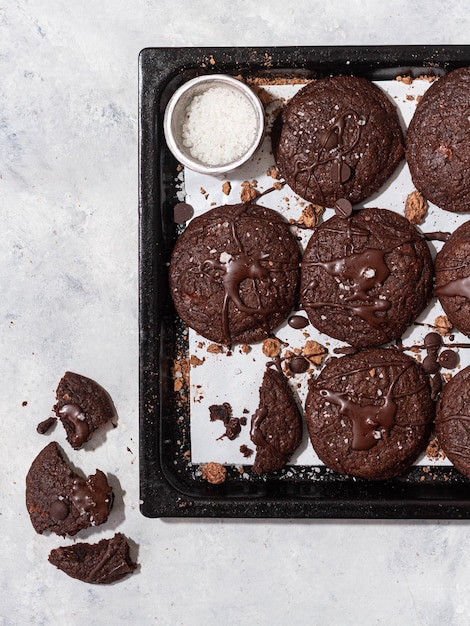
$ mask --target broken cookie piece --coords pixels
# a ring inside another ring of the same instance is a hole
[[[26,479],[26,506],[36,532],[41,534],[45,531],[50,531],[62,536],[68,535],[73,536],[81,530],[104,523],[108,518],[113,502],[113,492],[104,473],[98,470],[86,479],[76,474],[65,460],[57,443],[52,441],[37,455],[28,472]]]
[[[82,543],[77,543],[73,545],[54,549],[49,553],[48,561],[71,577],[92,584],[111,584],[129,575],[137,568],[137,564],[129,557],[129,545],[123,533],[116,533],[112,539],[103,539],[96,544]]]
[[[93,380],[84,376],[71,372],[66,372],[59,383],[56,393],[56,404],[53,409],[62,423],[66,431],[67,440],[74,449],[80,449],[85,442],[90,440],[96,430],[111,421],[115,415],[115,410],[109,394],[97,383]]]
[[[256,454],[252,470],[258,474],[270,473],[283,467],[289,460],[291,456],[300,445],[302,438],[302,418],[293,393],[284,375],[278,371],[270,368],[266,370],[259,392],[260,398],[258,409],[252,417],[250,436],[251,440],[256,446]]]

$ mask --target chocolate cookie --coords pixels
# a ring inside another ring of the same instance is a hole
[[[385,209],[370,208],[354,212],[349,218],[345,219],[335,216],[325,222],[315,230],[306,248],[301,267],[301,301],[311,322],[318,330],[356,347],[377,346],[398,338],[428,303],[431,295],[433,274],[433,264],[427,243],[412,224],[401,215]]]
[[[291,188],[303,198],[321,206],[333,207],[337,199],[345,198],[354,204],[362,201],[378,190],[394,171],[404,155],[403,136],[396,107],[382,90],[367,79],[349,76],[334,76],[313,81],[304,86],[287,104],[276,124],[273,134],[273,151],[279,171]]]
[[[133,572],[137,566],[129,556],[129,545],[123,533],[116,533],[112,539],[103,539],[96,544],[82,543],[76,543],[70,546],[56,548],[51,551],[47,560],[71,577],[87,583],[98,584],[110,584],[122,579]]]
[[[300,444],[302,439],[302,418],[293,393],[284,375],[275,369],[267,368],[259,392],[260,397],[258,409],[252,417],[250,433],[250,438],[256,446],[256,454],[253,466],[253,470],[258,474],[269,473],[282,468],[288,461]]]
[[[56,397],[57,401],[54,410],[66,430],[67,440],[73,448],[79,449],[86,441],[90,440],[96,430],[112,420],[115,415],[115,410],[109,394],[95,381],[84,376],[70,372],[66,372],[60,381],[56,391]]]
[[[406,138],[406,157],[414,185],[430,201],[443,209],[454,212],[470,212],[470,180],[468,174],[470,166],[470,141],[469,137],[470,127],[470,68],[462,68],[453,71],[434,82],[425,93],[417,106],[409,126]]]
[[[434,410],[429,380],[422,367],[415,360],[394,348],[370,348],[351,355],[330,359],[316,380],[312,378],[309,383],[305,415],[312,445],[321,460],[330,468],[339,473],[375,480],[388,479],[403,473],[417,458],[424,449],[428,441]]]
[[[446,242],[435,258],[435,275],[436,287],[434,292],[439,299],[446,314],[453,325],[464,334],[470,337],[470,220],[457,228]]]
[[[440,446],[448,458],[457,469],[468,478],[470,478],[470,365],[459,372],[444,386],[437,404],[435,426],[435,432]]]
[[[31,465],[26,478],[26,505],[35,531],[41,534],[45,531],[50,531],[62,536],[75,534],[83,529],[104,523],[108,517],[113,503],[113,493],[104,473],[99,470],[85,480],[74,472],[65,460],[56,442],[51,442],[41,451]]]
[[[178,314],[186,324],[211,341],[228,345],[235,343],[253,343],[265,338],[286,319],[297,300],[300,254],[297,242],[289,229],[288,223],[275,211],[255,204],[246,203],[217,207],[192,220],[177,240],[171,259],[169,273],[171,294]]]

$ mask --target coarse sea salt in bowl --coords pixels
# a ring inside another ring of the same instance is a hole
[[[263,105],[251,88],[239,80],[227,75],[203,75],[188,81],[175,91],[166,108],[164,118],[164,132],[168,147],[181,164],[197,172],[207,174],[220,174],[237,168],[250,159],[259,147],[263,139],[265,128],[265,117]]]

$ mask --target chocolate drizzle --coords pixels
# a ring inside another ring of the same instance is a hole
[[[305,155],[295,157],[294,164],[294,180],[300,175],[306,173],[307,175],[304,187],[306,191],[313,180],[320,194],[324,198],[323,191],[315,175],[315,170],[321,166],[329,166],[331,179],[340,186],[352,177],[352,169],[345,161],[345,156],[355,148],[360,138],[361,128],[366,122],[351,108],[337,115],[335,119],[318,137],[319,147],[316,156],[312,151],[314,161],[305,160]],[[351,136],[349,141],[345,143],[346,129]]]
[[[223,303],[221,312],[223,336],[224,343],[231,344],[231,335],[229,309],[230,304],[234,305],[238,310],[259,320],[260,324],[264,326],[266,333],[269,333],[268,316],[286,311],[285,303],[280,302],[274,306],[265,307],[261,305],[260,292],[276,291],[276,282],[272,277],[273,273],[292,269],[298,266],[297,261],[271,259],[269,253],[262,250],[247,253],[239,236],[237,230],[238,221],[247,211],[251,204],[245,203],[239,206],[230,222],[231,238],[230,244],[235,245],[236,252],[223,252],[219,255],[219,259],[207,259],[202,262],[200,269],[213,280],[222,283],[224,291]],[[252,285],[251,293],[257,300],[257,306],[248,305],[243,301],[240,288],[245,281],[250,281]]]
[[[104,474],[101,470],[97,470],[95,475],[89,477],[86,481],[79,477],[75,478],[73,482],[73,489],[71,499],[73,505],[77,508],[81,515],[87,515],[95,526],[104,522],[108,517],[112,502],[112,488],[110,487]]]
[[[461,296],[470,299],[470,275],[465,277],[455,279],[450,281],[442,286],[438,287],[434,290],[434,294],[438,296],[447,296],[454,297]],[[445,269],[441,269],[440,272],[445,271]]]
[[[345,288],[348,294],[343,297],[341,303],[327,302],[309,302],[308,307],[313,308],[320,308],[328,306],[349,310],[352,314],[360,317],[372,327],[377,329],[381,329],[381,319],[375,315],[379,312],[384,312],[390,309],[392,305],[385,295],[381,294],[373,299],[368,292],[382,285],[391,273],[384,256],[400,246],[414,242],[416,238],[397,239],[396,243],[383,249],[368,247],[359,252],[354,251],[354,247],[351,241],[351,235],[354,234],[366,237],[371,233],[365,230],[359,229],[351,230],[351,220],[347,219],[348,229],[345,256],[326,261],[304,261],[305,265],[322,267],[331,276],[336,277],[342,281],[347,281]],[[315,287],[315,280],[304,288],[304,294]],[[358,300],[361,304],[351,304]]]
[[[268,409],[264,406],[260,406],[252,416],[250,432],[250,439],[256,446],[260,446],[264,448],[284,463],[288,462],[289,458],[271,445],[265,438],[261,430],[261,425],[265,418],[267,418],[269,414]]]
[[[88,440],[89,434],[89,428],[82,409],[78,404],[66,404],[61,406],[58,411],[61,419],[69,423],[73,427],[73,432],[70,436],[70,440],[73,447],[80,447]]]
[[[349,419],[352,426],[352,435],[351,450],[362,451],[368,450],[377,444],[380,439],[387,437],[393,427],[397,425],[395,419],[397,408],[395,399],[412,395],[423,389],[426,383],[422,383],[419,387],[398,395],[394,393],[396,383],[406,370],[411,367],[412,363],[405,365],[399,361],[371,363],[366,367],[356,369],[342,374],[341,378],[360,372],[376,368],[399,366],[400,370],[392,379],[385,393],[378,398],[374,398],[372,403],[362,406],[353,400],[353,393],[334,391],[325,386],[334,378],[339,378],[339,375],[318,383],[322,386],[319,393],[326,401],[339,406],[339,415]]]

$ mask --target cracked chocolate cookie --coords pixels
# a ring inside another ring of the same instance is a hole
[[[379,189],[392,174],[404,156],[404,141],[396,106],[380,88],[365,78],[346,76],[335,76],[312,81],[305,86],[290,100],[277,120],[272,134],[274,155],[278,169],[290,187],[304,199],[321,206],[333,207],[338,199],[345,198],[353,204],[361,202]]]
[[[53,409],[65,428],[67,440],[74,449],[79,449],[85,442],[90,440],[97,429],[111,421],[115,415],[115,410],[109,394],[95,381],[84,376],[71,372],[66,372],[60,381],[56,391],[56,404]]]
[[[455,70],[440,78],[429,87],[418,104],[408,129],[406,137],[406,157],[414,185],[427,199],[442,209],[454,212],[470,212],[470,180],[468,174],[470,167],[470,67]]]
[[[104,523],[108,518],[113,502],[113,493],[104,473],[97,469],[95,474],[85,479],[75,473],[65,460],[56,442],[51,442],[37,455],[28,472],[26,479],[26,506],[36,532],[41,534],[45,531],[50,531],[63,536],[68,535],[73,536],[81,530]]]
[[[284,375],[275,369],[269,368],[265,372],[259,392],[260,397],[258,409],[252,417],[250,433],[250,438],[256,446],[256,454],[253,469],[258,475],[272,472],[282,468],[288,461],[300,444],[302,439],[302,418],[293,393]]]
[[[211,341],[227,345],[238,343],[253,343],[264,339],[287,318],[297,300],[300,256],[299,247],[285,220],[276,211],[251,203],[217,207],[193,219],[177,240],[171,258],[169,271],[170,289],[177,313],[186,324]]]
[[[76,543],[70,546],[61,547],[54,549],[50,552],[48,561],[71,577],[87,583],[98,584],[111,584],[129,575],[137,568],[137,564],[132,561],[129,554],[129,545],[123,533],[117,533],[110,539],[103,539],[96,544],[82,543]]]
[[[332,217],[317,228],[312,235],[306,248],[301,265],[301,301],[312,325],[320,331],[356,347],[377,346],[399,338],[410,323],[414,321],[427,304],[431,296],[433,276],[433,263],[427,243],[414,226],[400,214],[384,209],[370,208],[356,211],[348,218]]]
[[[454,231],[437,255],[435,261],[435,294],[439,299],[444,310],[454,327],[470,337],[470,221],[464,223]]]
[[[444,386],[437,403],[435,426],[435,433],[442,449],[455,468],[468,478],[470,478],[470,366],[459,372]]]
[[[318,377],[310,380],[305,412],[308,429],[313,448],[327,467],[339,473],[374,480],[388,479],[397,476],[410,467],[427,445],[434,413],[429,380],[421,365],[413,359],[394,348],[370,348],[351,355],[330,359]]]

